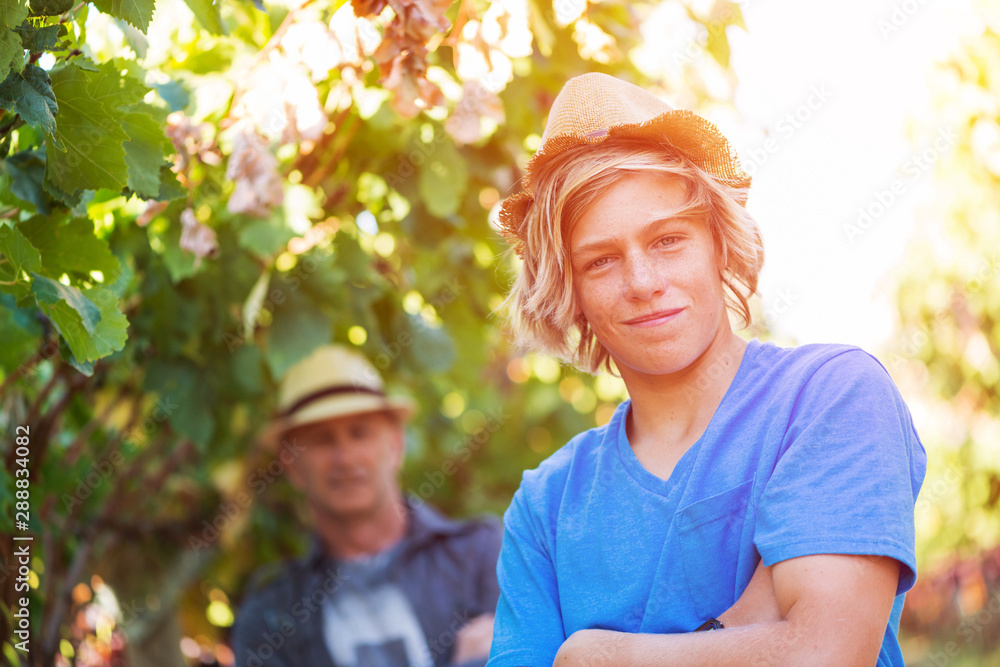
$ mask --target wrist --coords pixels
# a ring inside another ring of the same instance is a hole
[[[744,622],[745,620],[737,602],[722,614],[716,617],[726,628],[734,628],[749,624]]]
[[[725,627],[724,623],[720,620],[716,618],[712,618],[702,623],[699,627],[695,629],[695,632],[707,631],[724,629]]]

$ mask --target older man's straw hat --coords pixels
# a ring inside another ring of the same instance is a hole
[[[277,413],[260,438],[261,445],[275,450],[283,433],[292,427],[333,418],[362,413],[389,411],[397,413],[406,420],[414,413],[415,404],[408,396],[387,396],[382,378],[376,370],[361,354],[340,345],[329,345],[321,347],[289,370],[280,385]]]
[[[734,149],[713,123],[687,110],[675,109],[644,89],[611,76],[599,73],[587,73],[568,80],[552,104],[538,151],[528,162],[525,175],[521,181],[524,190],[507,198],[502,202],[499,217],[501,226],[508,237],[520,250],[525,237],[522,221],[534,202],[533,175],[541,166],[569,148],[616,138],[646,138],[667,144],[722,183],[739,188],[749,187],[751,178],[740,166]]]

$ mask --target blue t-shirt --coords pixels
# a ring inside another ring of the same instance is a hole
[[[625,427],[630,401],[621,404],[608,424],[579,434],[534,470],[527,471],[505,515],[505,533],[497,571],[501,590],[489,666],[549,666],[564,640],[577,630],[595,628],[635,633],[686,633],[725,611],[740,597],[761,558],[767,566],[789,558],[826,553],[886,555],[901,561],[897,594],[882,645],[878,665],[904,665],[896,636],[905,593],[916,581],[913,508],[926,470],[926,455],[907,408],[889,374],[876,358],[856,346],[823,344],[786,348],[750,340],[736,375],[703,435],[684,453],[667,481],[645,470],[629,446]]]

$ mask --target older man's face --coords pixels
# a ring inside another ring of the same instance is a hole
[[[398,474],[402,461],[404,437],[401,425],[386,413],[365,413],[330,419],[298,427],[289,432],[286,437],[305,449],[289,469],[290,480],[306,494],[315,510],[331,517],[344,519],[374,514],[396,498],[399,491]]]

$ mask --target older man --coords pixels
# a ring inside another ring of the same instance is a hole
[[[303,493],[314,518],[315,535],[311,552],[305,558],[259,574],[240,610],[233,636],[237,662],[240,667],[276,666],[345,667],[408,665],[484,665],[488,653],[498,592],[495,570],[502,533],[496,519],[450,520],[417,499],[403,495],[398,478],[404,452],[403,424],[414,411],[411,400],[386,394],[380,376],[362,356],[341,346],[324,346],[289,371],[280,389],[279,414],[261,439],[273,449],[280,440],[302,449],[288,469],[289,479]]]

